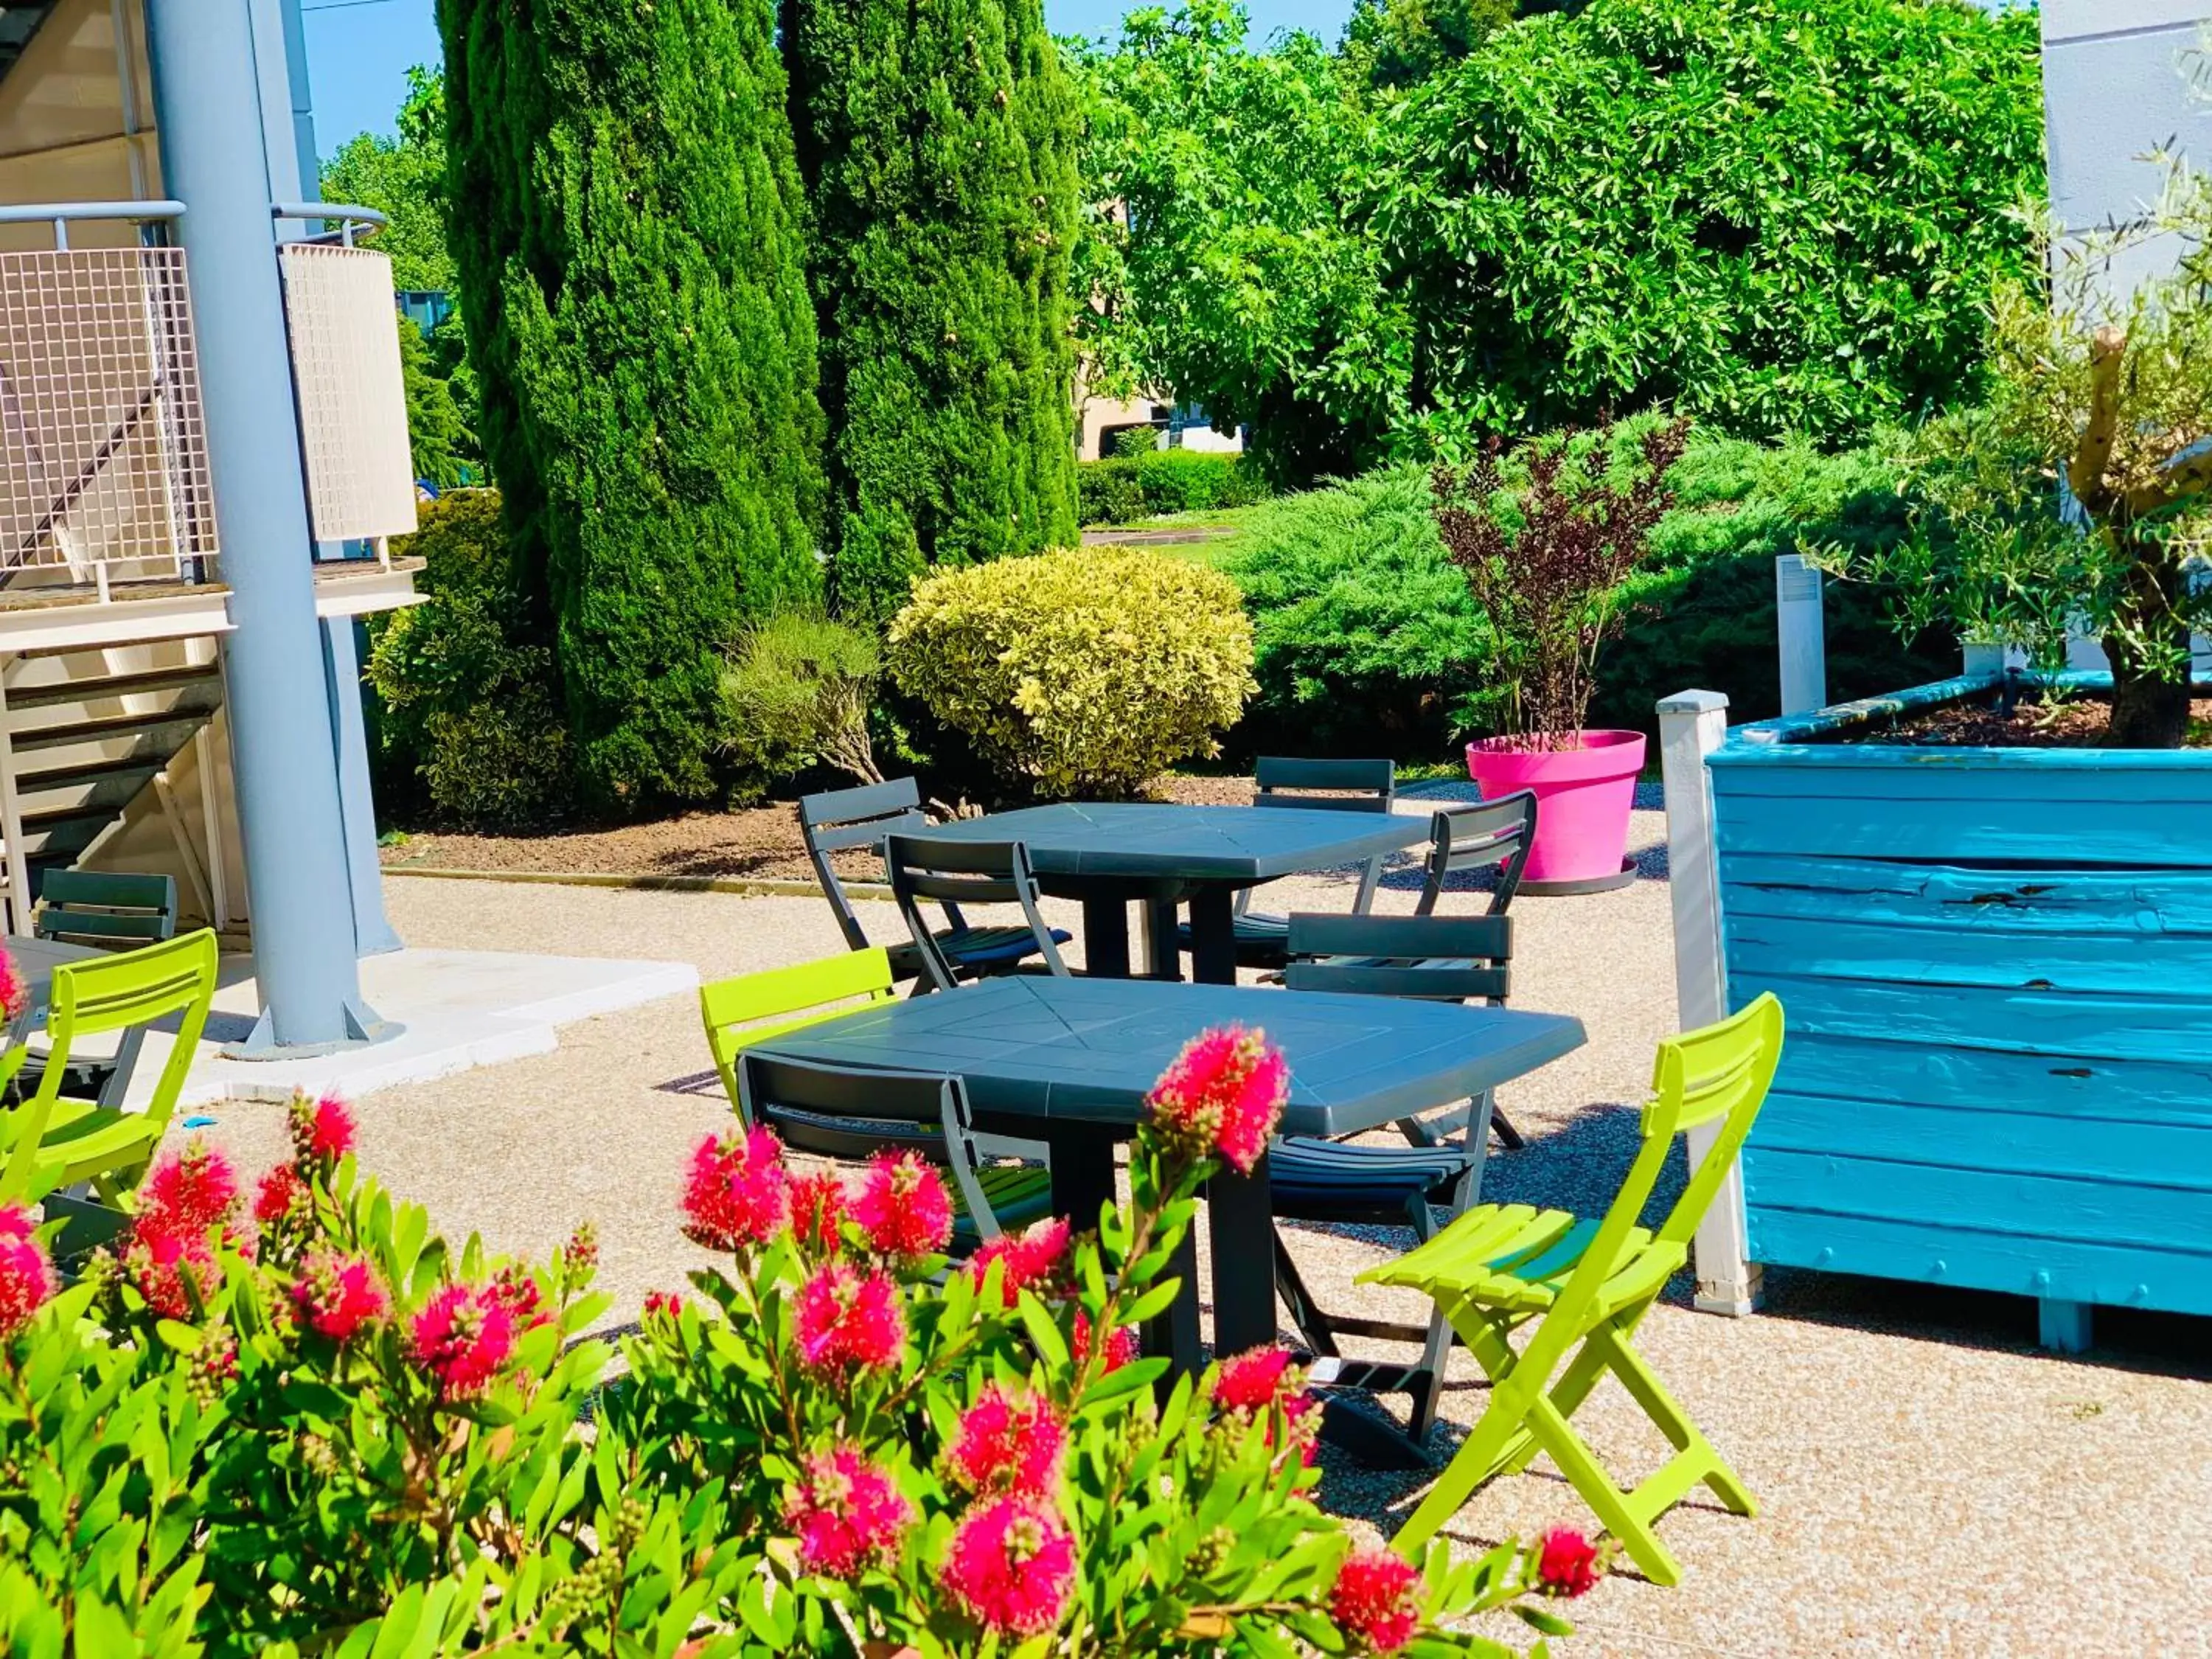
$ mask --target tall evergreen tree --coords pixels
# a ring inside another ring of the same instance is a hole
[[[471,353],[482,380],[482,438],[503,495],[517,564],[553,635],[583,784],[604,805],[707,793],[719,713],[719,652],[749,620],[820,592],[813,548],[823,503],[814,318],[805,285],[799,225],[804,211],[768,0],[438,0],[446,58],[451,228]]]
[[[880,620],[902,605],[913,575],[932,562],[962,562],[1073,542],[1076,528],[1068,261],[1078,210],[1077,102],[1036,0],[785,0],[784,42],[791,69],[793,121],[813,212],[812,279],[821,325],[824,404],[829,416],[833,597],[846,614]]]

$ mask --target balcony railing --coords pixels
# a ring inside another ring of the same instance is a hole
[[[112,581],[202,580],[216,550],[216,532],[184,251],[166,246],[70,247],[69,225],[86,220],[150,224],[176,218],[184,210],[173,202],[0,206],[0,223],[51,223],[56,246],[48,251],[0,252],[0,589],[59,584],[93,585],[106,599]]]
[[[0,224],[51,224],[52,249],[0,253],[0,591],[90,586],[106,601],[114,584],[209,580],[217,546],[213,493],[185,251],[154,243],[144,229],[183,216],[178,203],[134,202],[0,207]],[[337,221],[336,233],[283,245],[278,253],[313,538],[319,543],[383,543],[416,526],[391,264],[385,254],[354,246],[355,226],[383,222],[372,210],[316,204],[276,204],[276,218]],[[138,246],[72,247],[69,227],[84,220],[141,226]]]

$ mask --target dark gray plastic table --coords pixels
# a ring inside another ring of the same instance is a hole
[[[991,978],[945,993],[883,1004],[760,1042],[757,1053],[846,1066],[949,1073],[964,1079],[979,1128],[1049,1145],[1054,1210],[1088,1227],[1114,1194],[1114,1143],[1133,1135],[1146,1091],[1185,1042],[1202,1029],[1237,1022],[1261,1028],[1289,1060],[1292,1081],[1282,1133],[1326,1137],[1376,1127],[1491,1090],[1572,1051],[1586,1040],[1575,1018],[1493,1007],[1264,988],[1036,975]],[[1273,1231],[1267,1158],[1248,1177],[1224,1174],[1209,1193],[1216,1352],[1231,1353],[1275,1339]],[[1183,1271],[1183,1290],[1170,1319],[1167,1346],[1180,1365],[1196,1365],[1199,1328],[1195,1273]]]
[[[1191,912],[1193,978],[1204,984],[1235,983],[1234,893],[1280,877],[1355,864],[1427,841],[1431,825],[1425,816],[1324,810],[1123,803],[1066,804],[1028,808],[930,827],[928,838],[1023,842],[1044,892],[1082,902],[1085,969],[1093,975],[1126,976],[1131,969],[1127,907],[1132,900],[1147,905],[1150,977],[1176,977],[1173,907],[1187,900]]]

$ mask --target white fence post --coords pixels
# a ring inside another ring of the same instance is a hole
[[[1784,715],[1809,712],[1825,707],[1828,701],[1825,656],[1824,586],[1822,572],[1795,554],[1775,557],[1780,711]]]
[[[1717,692],[1692,690],[1662,700],[1657,704],[1668,826],[1669,885],[1674,921],[1679,1020],[1684,1030],[1713,1024],[1727,1013],[1722,956],[1717,860],[1711,791],[1704,757],[1726,739],[1728,698]],[[1737,1316],[1753,1312],[1758,1304],[1762,1270],[1748,1259],[1747,1226],[1739,1169],[1731,1171],[1695,1237],[1696,1307]],[[1693,1164],[1713,1143],[1719,1124],[1690,1132],[1687,1148]]]

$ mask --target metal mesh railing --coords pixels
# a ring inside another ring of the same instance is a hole
[[[177,579],[217,550],[211,487],[183,251],[167,246],[0,253],[0,585],[45,568],[106,589],[110,580]]]
[[[381,252],[348,246],[293,242],[280,249],[289,336],[314,536],[319,542],[373,539],[411,532],[416,528],[416,496],[398,339],[403,320],[397,313],[390,258]]]

